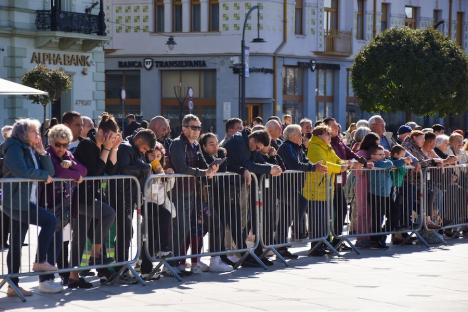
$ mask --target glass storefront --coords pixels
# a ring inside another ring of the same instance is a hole
[[[283,69],[283,113],[293,116],[294,122],[298,122],[303,117],[304,109],[303,96],[304,88],[303,69],[297,66],[284,66]]]
[[[138,115],[141,115],[140,96],[140,70],[132,70],[124,71],[113,70],[105,72],[106,90],[105,110],[115,116],[122,117],[121,94],[122,87],[126,92],[126,96],[124,112],[125,115],[130,113]]]
[[[166,71],[161,71],[161,113],[167,118],[171,120],[171,127],[173,130],[173,135],[178,135],[180,132],[180,120],[185,114],[192,113],[196,115],[200,118],[202,124],[203,132],[216,131],[216,70],[168,70]],[[192,87],[193,93],[193,110],[189,109],[189,101],[187,97],[188,88]]]

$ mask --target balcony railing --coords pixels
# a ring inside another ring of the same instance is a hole
[[[334,55],[341,56],[350,56],[352,53],[352,32],[330,32],[325,35],[325,49],[324,54]]]
[[[106,28],[104,20],[104,16],[73,12],[61,11],[57,12],[50,10],[38,10],[37,13],[35,22],[37,30],[48,31],[54,31],[73,32],[87,34],[95,34],[103,36],[106,36],[105,30]]]

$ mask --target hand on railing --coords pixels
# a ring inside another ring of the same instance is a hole
[[[328,168],[321,159],[320,161],[318,161],[315,165],[315,171],[322,173],[326,173],[328,172]]]
[[[281,167],[277,165],[273,165],[271,168],[270,174],[273,176],[280,176],[282,172],[282,171]]]
[[[243,177],[247,186],[250,186],[252,179],[251,172],[248,170],[244,170],[243,175]]]

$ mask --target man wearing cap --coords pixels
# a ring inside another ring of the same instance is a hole
[[[406,125],[401,125],[403,126],[400,126],[397,132],[397,140],[399,144],[402,144],[405,140],[410,134],[412,130],[411,127],[410,127]]]
[[[433,131],[436,136],[441,135],[443,135],[445,130],[444,126],[443,126],[439,124],[434,124],[432,127]]]

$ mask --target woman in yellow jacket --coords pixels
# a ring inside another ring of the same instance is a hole
[[[309,218],[309,239],[320,238],[328,235],[328,230],[326,225],[327,215],[327,200],[328,184],[332,188],[330,198],[333,198],[333,192],[335,175],[340,173],[348,169],[348,164],[342,161],[336,154],[330,144],[331,140],[330,128],[324,125],[315,127],[311,135],[313,135],[308,144],[307,158],[314,163],[321,161],[328,169],[328,174],[330,177],[330,183],[327,182],[327,175],[319,172],[307,172],[303,190],[303,196],[307,201],[307,210]],[[317,243],[312,243],[310,256],[323,256],[326,252],[323,243],[319,242],[320,246],[316,246]]]

